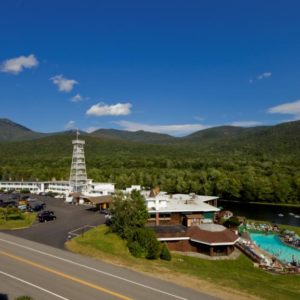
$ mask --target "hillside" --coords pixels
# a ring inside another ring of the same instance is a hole
[[[251,154],[260,153],[261,155],[277,157],[278,156],[293,156],[296,158],[300,153],[300,121],[296,121],[292,122],[284,123],[278,125],[266,127],[261,127],[247,128],[242,132],[230,138],[220,138],[216,144],[216,150],[226,152],[233,150]]]
[[[300,200],[300,121],[267,127],[253,128],[249,129],[226,127],[208,129],[204,132],[197,133],[191,138],[178,138],[166,143],[164,138],[162,143],[146,143],[142,140],[134,141],[129,141],[123,136],[124,140],[95,136],[81,132],[80,138],[86,141],[85,147],[88,177],[100,182],[115,182],[118,188],[124,188],[134,184],[140,184],[147,187],[160,186],[162,190],[170,192],[187,193],[194,192],[200,194],[215,195],[228,199],[250,201],[264,201],[296,203]],[[54,134],[30,140],[1,143],[0,152],[0,180],[35,180],[68,179],[72,153],[72,141],[76,136],[74,130],[62,133]]]
[[[188,148],[200,151],[207,150],[218,153],[229,153],[232,151],[246,151],[246,153],[257,153],[257,151],[268,153],[286,154],[298,154],[300,150],[300,121],[295,121],[271,126],[263,126],[247,128],[231,126],[221,126],[198,131],[184,137],[178,138],[165,134],[140,131],[133,132],[113,129],[100,129],[89,134],[81,131],[80,136],[90,137],[96,140],[121,142],[160,145],[167,145],[181,148]],[[23,141],[43,138],[53,136],[70,136],[74,138],[76,131],[72,130],[54,133],[41,133],[35,132],[19,124],[13,122],[7,119],[0,119],[0,142],[6,142]]]
[[[7,119],[3,118],[4,119],[0,119],[0,142],[5,142],[18,141],[29,140],[39,138],[45,135],[46,134],[35,132],[19,124],[13,122]]]
[[[266,157],[278,158],[291,157],[298,158],[300,150],[300,121],[295,121],[271,126],[264,126],[248,128],[229,126],[223,126],[202,130],[181,138],[176,138],[169,135],[142,131],[133,132],[111,129],[101,129],[91,133],[80,132],[80,138],[87,139],[87,150],[91,147],[93,156],[102,153],[106,146],[115,148],[118,155],[124,152],[125,148],[128,153],[132,152],[137,156],[141,155],[132,149],[137,149],[143,153],[154,153],[169,156],[180,153],[189,156],[198,154],[202,155],[218,157],[240,155],[252,157],[258,155]],[[71,144],[71,140],[76,137],[76,131],[72,130],[61,132],[44,134],[32,131],[30,129],[6,119],[0,119],[0,142],[20,142],[18,148],[26,149],[30,152],[35,153],[47,150],[48,155],[56,154],[57,148],[56,141],[67,141],[62,149],[68,149]],[[157,153],[155,146],[161,151]],[[18,151],[17,158],[22,154]],[[2,145],[3,151],[7,148]],[[45,144],[51,144],[51,146],[45,146]],[[8,148],[12,147],[7,145]]]
[[[89,134],[92,136],[98,137],[104,139],[112,139],[126,141],[140,142],[149,144],[154,143],[152,144],[167,143],[176,140],[176,138],[166,134],[155,133],[143,131],[142,130],[134,132],[112,129],[99,129]]]
[[[270,126],[263,126],[244,128],[246,127],[228,126],[220,126],[216,127],[210,128],[195,132],[181,139],[186,141],[193,142],[199,142],[197,141],[206,142],[213,142],[221,140],[231,140],[245,136],[258,134],[263,131],[267,130],[272,127]]]

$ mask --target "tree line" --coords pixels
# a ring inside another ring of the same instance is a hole
[[[228,145],[224,148],[184,145],[163,146],[101,141],[90,139],[86,141],[86,156],[88,177],[97,182],[114,182],[118,189],[123,189],[133,184],[137,184],[149,188],[157,186],[170,193],[195,193],[205,195],[215,195],[228,200],[275,202],[280,203],[300,203],[300,157],[295,149],[291,151],[284,150],[280,151],[262,150],[258,147],[251,151],[245,146],[241,148],[235,148]],[[0,144],[0,180],[68,180],[71,162],[71,155],[72,151],[70,139],[63,136],[58,136],[43,140],[18,143]]]

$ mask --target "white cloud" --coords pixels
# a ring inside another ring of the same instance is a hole
[[[191,133],[197,131],[205,129],[210,127],[212,126],[208,126],[200,124],[191,124],[169,125],[152,125],[140,123],[131,122],[127,121],[120,121],[115,123],[119,125],[125,130],[132,131],[144,130],[145,131],[160,133],[164,133],[177,136],[183,136]]]
[[[268,113],[273,114],[277,114],[275,113],[282,114],[286,114],[295,115],[293,116],[297,119],[300,119],[300,100],[297,100],[297,101],[286,103],[276,106],[272,107],[267,110]]]
[[[250,78],[249,80],[249,83],[252,84],[256,81],[266,79],[272,76],[272,72],[264,72],[264,73],[257,75],[256,78],[252,79],[254,78]]]
[[[265,72],[257,76],[257,79],[260,80],[268,78],[272,76],[272,73],[270,72]]]
[[[198,121],[203,121],[206,119],[200,116],[195,116],[192,118]]]
[[[97,130],[99,128],[97,127],[92,126],[87,128],[84,130],[88,133],[91,133]]]
[[[237,121],[230,124],[230,125],[234,126],[245,127],[252,127],[261,125],[264,123],[257,121]]]
[[[83,98],[79,93],[77,94],[73,97],[71,99],[72,102],[76,102],[76,103],[84,100],[83,99]]]
[[[16,75],[23,71],[25,69],[29,69],[38,66],[39,63],[35,56],[32,54],[28,56],[20,56],[16,58],[5,60],[1,66],[1,72],[4,72],[14,74]]]
[[[71,121],[73,120],[70,121],[66,124],[64,128],[67,130],[75,129],[75,124],[76,126],[75,121]]]
[[[107,105],[103,103],[99,103],[92,106],[88,109],[86,113],[87,115],[96,116],[111,116],[128,115],[131,113],[131,109],[132,105],[129,103],[119,103],[112,105]]]
[[[56,75],[50,78],[50,79],[54,84],[58,86],[59,91],[66,92],[71,92],[75,84],[79,84],[78,83],[76,80],[70,79],[65,78],[61,73],[60,75]]]

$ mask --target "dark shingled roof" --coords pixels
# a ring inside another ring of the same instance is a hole
[[[192,240],[202,242],[206,244],[227,243],[233,243],[237,241],[238,237],[235,233],[230,230],[226,228],[222,231],[209,231],[201,229],[197,226],[193,226],[195,227],[190,227],[187,233],[187,234]]]
[[[216,231],[204,230],[197,226],[193,226],[188,228],[184,226],[180,225],[165,225],[160,226],[150,226],[155,231],[157,238],[163,239],[164,238],[182,238],[184,237],[189,238],[193,241],[211,245],[216,244],[227,244],[225,243],[231,244],[236,242],[239,237],[235,233],[228,229],[224,227],[224,229]]]

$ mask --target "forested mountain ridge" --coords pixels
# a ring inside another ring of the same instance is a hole
[[[271,126],[261,126],[248,128],[233,126],[222,126],[214,127],[198,131],[183,137],[176,137],[166,134],[143,131],[142,130],[133,132],[131,131],[112,129],[99,129],[90,133],[85,133],[84,131],[80,131],[81,134],[89,135],[95,137],[106,140],[106,139],[133,142],[137,142],[149,144],[181,144],[200,143],[203,145],[209,145],[212,143],[228,143],[229,141],[236,144],[243,144],[241,143],[252,144],[261,143],[266,144],[270,143],[274,144],[283,141],[287,143],[293,143],[293,140],[299,140],[300,134],[300,121],[294,121]],[[20,141],[46,137],[52,135],[75,134],[76,130],[72,130],[50,133],[42,133],[33,131],[19,124],[13,122],[7,119],[0,119],[0,142]]]
[[[15,123],[5,118],[1,118],[0,121],[0,142],[25,140],[29,140],[38,138],[44,136],[44,134],[36,132],[33,131],[27,128],[22,125]]]
[[[268,126],[250,127],[249,128],[225,125],[226,126],[222,126],[214,127],[195,132],[182,138],[183,140],[191,142],[200,141],[204,141],[208,142],[212,141],[214,142],[221,139],[232,139],[240,137],[244,135],[251,134],[255,134],[261,131],[262,130],[270,128]]]
[[[176,140],[176,138],[172,136],[165,134],[155,133],[151,132],[143,131],[142,130],[133,132],[129,131],[112,129],[99,129],[89,134],[92,136],[99,137],[97,138],[112,139],[126,141],[140,142],[145,143],[149,143],[149,144],[153,143],[155,144],[171,142],[175,140]]]
[[[96,181],[105,182],[115,182],[118,188],[123,188],[132,184],[140,184],[147,187],[159,185],[161,189],[170,192],[188,193],[193,192],[200,194],[215,195],[228,199],[235,199],[247,201],[263,201],[293,203],[300,203],[300,121],[265,127],[240,129],[229,127],[218,129],[207,129],[204,136],[190,140],[186,138],[175,138],[171,142],[151,143],[136,142],[95,136],[81,132],[80,138],[85,140],[86,159],[88,176]],[[74,130],[62,133],[49,135],[33,140],[0,143],[0,180],[35,180],[68,179],[72,153],[72,141],[76,136]]]

